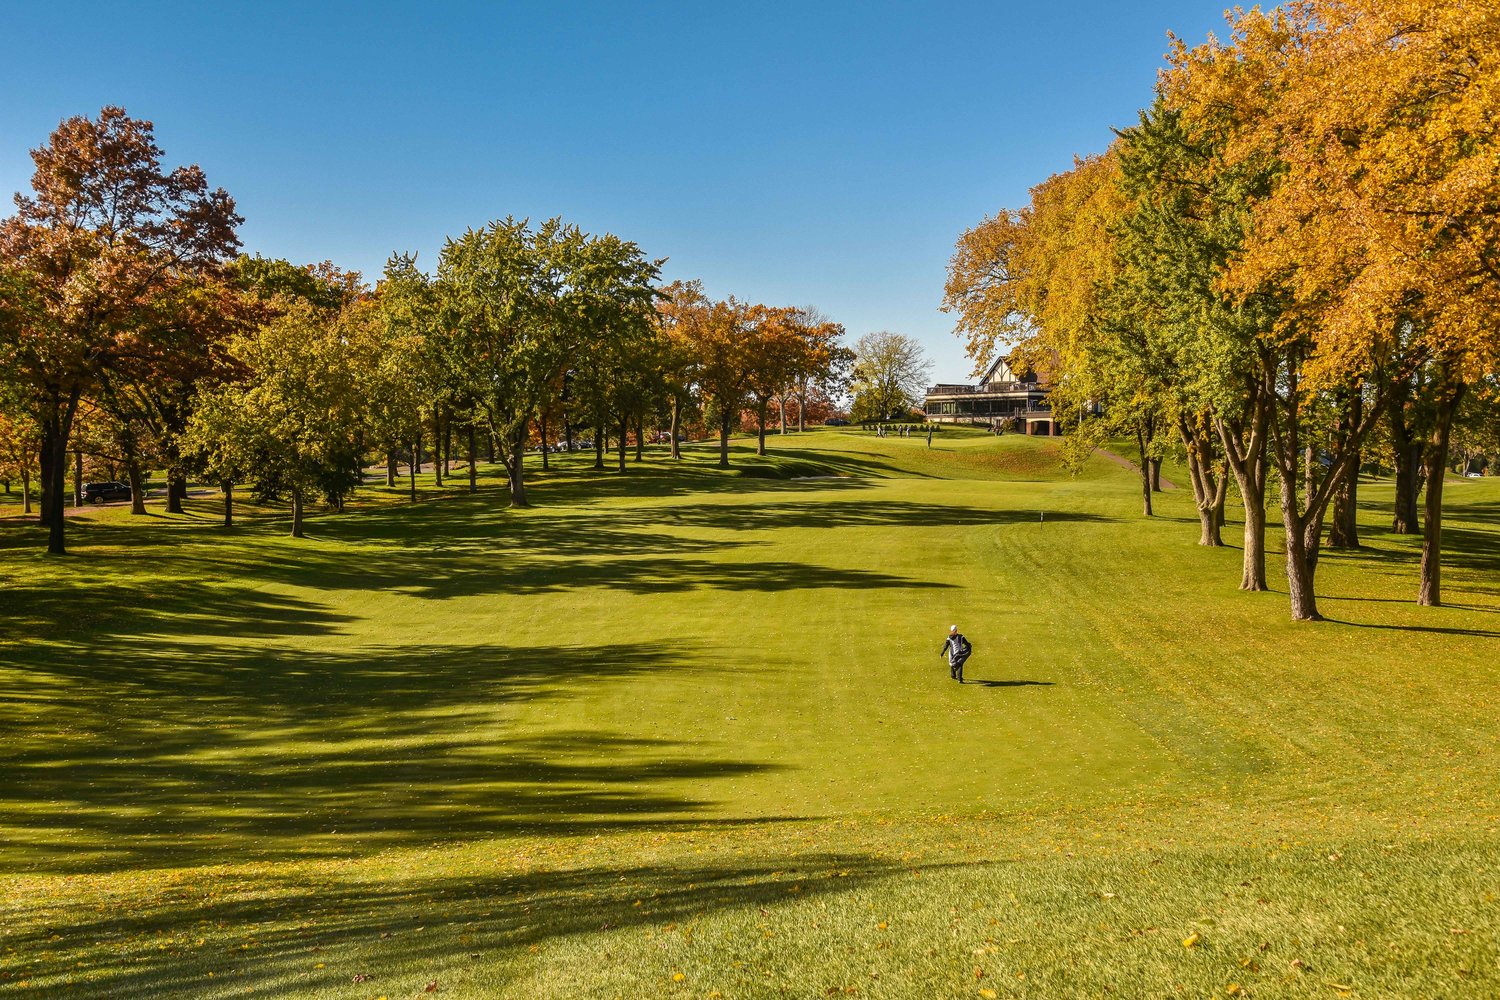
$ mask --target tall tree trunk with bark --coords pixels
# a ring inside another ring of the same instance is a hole
[[[302,486],[294,486],[291,491],[292,503],[292,517],[291,536],[295,538],[305,538],[303,523],[304,511],[304,500]]]
[[[545,471],[550,469],[548,426],[546,411],[543,407],[538,416],[538,431],[540,440],[542,468]]]
[[[1416,534],[1420,532],[1418,500],[1422,487],[1422,445],[1411,427],[1405,407],[1412,394],[1411,386],[1400,381],[1387,403],[1388,423],[1391,432],[1392,454],[1395,476],[1395,493],[1392,526],[1394,532],[1402,534]]]
[[[1332,548],[1351,549],[1360,547],[1358,528],[1358,491],[1361,456],[1357,451],[1334,495],[1329,527],[1328,545]],[[1336,455],[1345,448],[1348,435],[1362,421],[1363,394],[1356,392],[1349,395],[1339,419]]]
[[[514,433],[511,442],[511,459],[509,467],[510,506],[516,508],[528,507],[524,478],[524,462],[526,439],[526,422],[522,421]]]
[[[23,513],[28,515],[33,512],[32,501],[31,476],[28,458],[23,459],[21,471],[23,506]]]
[[[477,492],[477,431],[474,423],[471,419],[467,425],[468,484],[469,493]]]
[[[757,455],[766,456],[766,430],[769,405],[769,399],[758,400],[756,408],[757,424]]]
[[[419,471],[420,455],[420,446],[419,439],[412,441],[410,459],[408,464],[409,498],[411,502],[416,502],[417,494],[416,477]]]
[[[187,483],[184,475],[179,471],[169,469],[167,473],[167,513],[183,514],[183,503],[187,493]]]
[[[226,480],[221,483],[221,488],[223,496],[223,528],[233,528],[233,481]]]
[[[1152,487],[1150,468],[1150,459],[1148,455],[1150,444],[1148,425],[1138,419],[1135,424],[1135,432],[1139,455],[1139,462],[1138,469],[1141,480],[1143,495],[1144,516],[1149,517],[1153,516]]]
[[[1423,451],[1423,469],[1426,482],[1425,512],[1418,603],[1424,606],[1441,606],[1441,564],[1442,500],[1449,457],[1452,425],[1465,388],[1445,366],[1444,379],[1436,404],[1432,428]]]
[[[729,441],[732,415],[726,413],[719,416],[719,456],[718,467],[726,469],[730,467],[729,458]]]
[[[452,442],[452,423],[451,414],[445,411],[441,419],[442,433],[442,459],[444,475],[451,477]]]
[[[386,484],[388,488],[395,488],[398,472],[398,463],[396,449],[392,448],[387,451],[386,474]]]
[[[1248,428],[1241,426],[1239,420],[1231,421],[1215,416],[1214,420],[1231,471],[1234,476],[1244,510],[1243,555],[1241,590],[1259,592],[1268,591],[1265,555],[1265,531],[1266,523],[1265,494],[1269,467],[1267,457],[1268,443],[1266,433],[1269,416],[1266,401],[1261,398],[1252,406]]]
[[[444,466],[442,430],[439,410],[435,406],[432,419],[433,439],[433,448],[432,461],[434,473],[435,485],[440,488],[444,485]]]
[[[1343,445],[1320,480],[1315,479],[1317,465],[1306,458],[1314,449],[1311,441],[1304,441],[1299,359],[1294,353],[1288,365],[1284,393],[1278,396],[1271,423],[1273,450],[1281,483],[1281,509],[1286,542],[1286,562],[1293,620],[1300,621],[1323,620],[1317,608],[1314,584],[1324,517],[1334,494],[1353,463],[1378,414],[1383,388],[1376,386],[1375,407],[1342,437]],[[1299,483],[1304,496],[1299,504]],[[1361,385],[1352,391],[1363,392]]]
[[[644,420],[644,410],[636,414],[636,435],[634,459],[639,464],[643,459],[643,452],[645,435]]]
[[[782,394],[777,397],[779,416],[779,433],[784,436],[787,432],[786,395]]]
[[[41,438],[39,451],[40,485],[39,522],[49,528],[48,550],[50,554],[61,555],[66,554],[64,513],[67,471],[67,445],[81,392],[75,388],[68,393],[54,392],[47,402],[39,419]]]
[[[623,474],[626,470],[626,459],[629,417],[627,413],[621,412],[619,420],[619,436],[617,453],[618,471]]]
[[[600,471],[604,470],[605,466],[603,458],[605,445],[605,438],[603,422],[601,418],[594,426],[594,440],[595,460],[593,468]]]
[[[1208,416],[1201,413],[1192,419],[1179,415],[1179,432],[1187,455],[1189,474],[1196,507],[1200,518],[1200,546],[1219,547],[1223,545],[1220,533],[1229,477],[1227,467],[1222,465],[1215,471],[1211,431],[1207,428]]]
[[[143,487],[143,477],[139,459],[131,450],[127,450],[125,458],[125,465],[128,483],[131,495],[131,515],[147,515],[147,510],[145,504],[145,491]]]
[[[670,457],[674,460],[681,460],[681,455],[679,441],[679,434],[681,414],[679,397],[674,393],[671,400],[670,417]]]

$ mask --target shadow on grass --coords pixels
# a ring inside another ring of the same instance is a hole
[[[581,867],[508,873],[502,864],[481,865],[462,877],[414,878],[399,881],[304,884],[289,880],[253,895],[222,886],[205,885],[165,894],[146,908],[71,923],[53,937],[50,929],[16,937],[13,945],[27,954],[64,955],[86,946],[112,948],[113,955],[91,964],[88,995],[128,1000],[195,996],[195,981],[216,992],[255,998],[305,994],[418,996],[429,981],[454,989],[444,973],[482,959],[493,966],[498,955],[517,954],[569,937],[619,928],[648,928],[661,935],[720,911],[780,906],[788,902],[859,893],[912,868],[859,853],[809,853],[729,863]],[[63,978],[75,972],[59,962],[32,971],[32,984],[65,993]],[[191,941],[204,927],[232,927],[242,931],[231,943],[219,937],[209,949],[196,950]],[[183,932],[157,947],[164,927]],[[953,865],[925,865],[923,870],[936,871]],[[360,985],[350,993],[350,981],[357,974]]]
[[[76,872],[145,865],[184,866],[256,859],[303,858],[423,843],[524,833],[555,835],[709,822],[713,780],[769,771],[774,765],[714,755],[667,739],[635,739],[593,730],[526,740],[507,731],[510,705],[574,696],[578,688],[598,681],[684,669],[710,670],[693,648],[646,644],[528,649],[497,646],[354,650],[339,654],[165,641],[141,636],[91,650],[68,642],[29,650],[12,697],[0,704],[0,726],[30,732],[0,755],[0,856],[9,870]]]
[[[988,688],[1006,688],[1036,686],[1055,686],[1055,682],[1030,680],[1007,680],[965,679],[965,686],[976,686]]]

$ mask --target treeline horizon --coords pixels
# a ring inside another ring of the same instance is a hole
[[[1408,0],[1297,0],[1270,11],[1231,11],[1228,36],[1192,48],[1175,38],[1151,105],[1109,147],[1033,188],[1028,205],[1000,212],[961,235],[950,263],[944,299],[978,364],[1008,349],[1051,372],[1052,404],[1073,462],[1109,438],[1134,439],[1139,452],[1144,514],[1152,516],[1153,480],[1169,445],[1185,453],[1204,546],[1220,546],[1226,499],[1232,484],[1245,511],[1241,590],[1268,590],[1265,551],[1267,491],[1274,481],[1285,535],[1285,564],[1293,620],[1319,620],[1314,578],[1322,547],[1358,548],[1358,473],[1376,455],[1395,472],[1394,532],[1423,535],[1417,601],[1441,604],[1442,495],[1456,441],[1465,455],[1500,460],[1500,10]]]
[[[150,123],[108,106],[96,118],[70,117],[35,151],[31,194],[16,196],[17,213],[0,222],[0,473],[22,481],[27,505],[35,469],[50,553],[64,554],[67,468],[96,453],[127,472],[136,512],[143,513],[143,470],[165,469],[168,510],[180,512],[189,476],[220,486],[231,525],[234,487],[253,483],[259,496],[290,500],[293,536],[302,536],[304,508],[312,497],[339,509],[372,460],[420,465],[424,437],[446,459],[455,435],[467,452],[471,490],[481,443],[504,464],[510,505],[526,506],[525,454],[535,440],[545,468],[551,442],[587,430],[601,470],[607,440],[616,441],[622,473],[632,432],[639,457],[649,425],[664,427],[674,460],[688,420],[718,431],[720,467],[729,467],[728,437],[747,415],[756,425],[761,455],[773,405],[784,432],[789,405],[804,428],[809,410],[831,410],[850,384],[854,354],[841,344],[844,328],[810,307],[781,307],[708,297],[698,281],[661,282],[662,261],[614,234],[592,235],[561,219],[495,221],[446,240],[433,274],[419,269],[415,254],[393,254],[375,285],[328,262],[305,265],[238,253],[240,216],[226,191],[211,188],[197,166],[166,169]]]

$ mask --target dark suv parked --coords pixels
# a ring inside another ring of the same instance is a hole
[[[102,503],[112,501],[123,501],[131,499],[131,491],[128,485],[118,482],[85,483],[84,490],[84,501],[91,503]]]

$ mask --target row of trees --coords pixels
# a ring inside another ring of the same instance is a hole
[[[1242,589],[1265,590],[1266,489],[1278,486],[1292,617],[1319,619],[1313,583],[1321,546],[1358,546],[1356,512],[1360,469],[1374,460],[1395,471],[1394,530],[1423,534],[1418,602],[1440,604],[1443,479],[1457,438],[1469,453],[1500,447],[1500,80],[1500,12],[1411,0],[1297,0],[1273,12],[1235,13],[1229,38],[1192,48],[1176,41],[1152,106],[1107,150],[1034,188],[1029,205],[985,220],[959,238],[944,299],[978,364],[1012,347],[1053,373],[1053,408],[1069,430],[1075,459],[1106,438],[1131,437],[1140,449],[1145,513],[1151,514],[1152,469],[1173,439],[1185,451],[1204,545],[1217,545],[1231,484],[1245,511]]]
[[[470,490],[481,451],[504,464],[512,505],[526,504],[525,457],[530,446],[562,439],[571,450],[575,429],[591,431],[597,469],[613,435],[622,472],[632,430],[639,460],[648,424],[666,422],[674,459],[685,421],[701,417],[719,430],[721,465],[728,465],[728,436],[749,410],[758,428],[761,454],[773,406],[785,432],[789,406],[802,426],[809,408],[841,394],[853,356],[840,343],[842,328],[813,311],[708,299],[697,282],[660,286],[660,262],[616,235],[590,235],[556,218],[538,225],[507,218],[448,240],[431,275],[410,255],[394,255],[373,289],[355,272],[240,256],[234,201],[193,167],[166,170],[150,124],[108,107],[96,119],[70,118],[36,152],[32,195],[17,197],[18,213],[0,223],[0,479],[19,479],[29,500],[30,471],[37,470],[50,552],[63,553],[69,455],[77,477],[86,454],[124,472],[141,512],[143,470],[155,462],[167,470],[169,510],[180,510],[190,473],[223,487],[226,523],[232,522],[234,486],[251,483],[261,496],[290,499],[295,536],[310,497],[341,507],[371,459],[384,459],[390,485],[404,459],[415,482],[426,442],[441,478],[456,436],[467,451]]]

